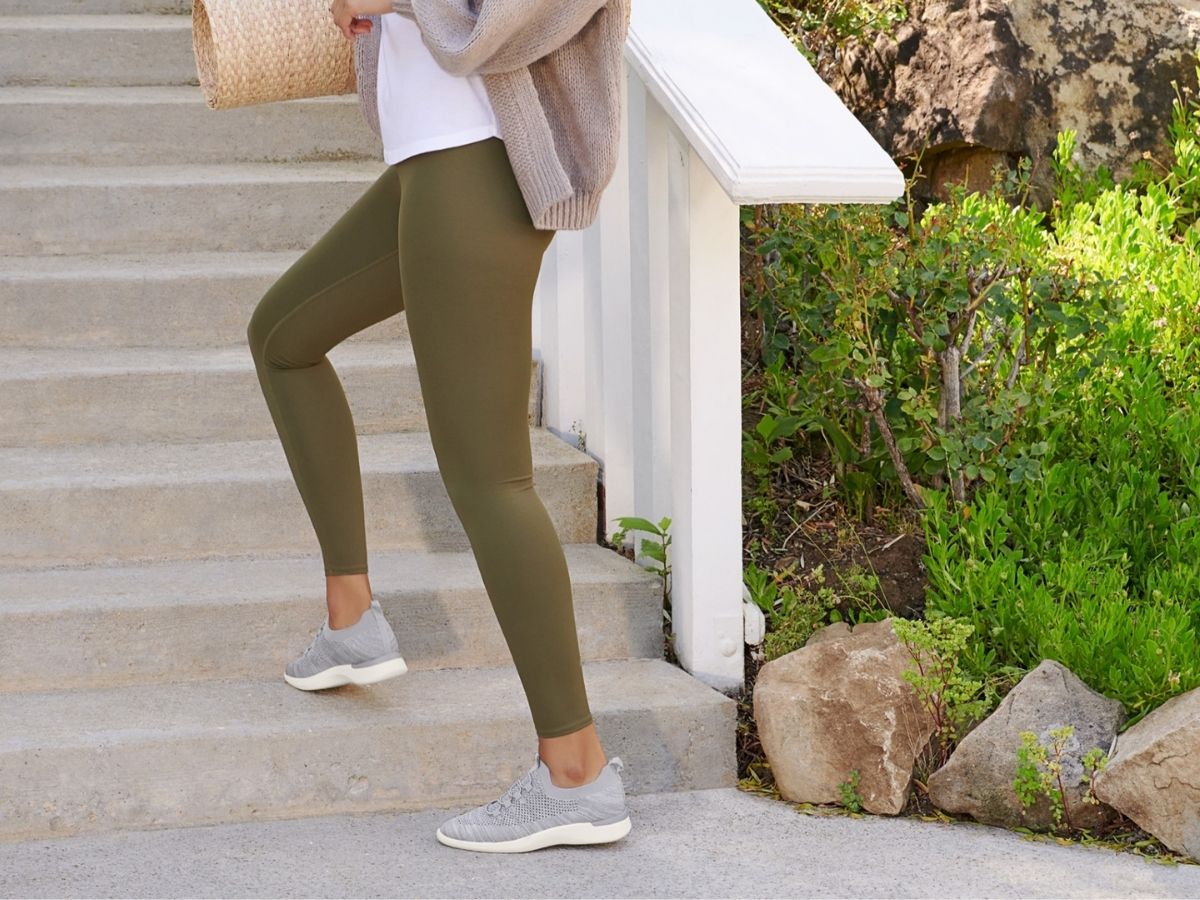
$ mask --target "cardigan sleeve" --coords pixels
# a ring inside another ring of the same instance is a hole
[[[561,47],[577,34],[608,0],[393,0],[393,11],[415,21],[420,29],[423,41],[442,68],[454,75],[483,74],[520,69]]]

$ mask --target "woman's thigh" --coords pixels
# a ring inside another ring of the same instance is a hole
[[[432,440],[448,488],[462,481],[510,481],[523,478],[531,469],[527,414],[532,370],[531,320],[533,295],[543,256],[555,233],[533,225],[500,138],[420,154],[399,163],[402,200],[399,219],[400,272],[409,329]]]
[[[398,218],[400,203],[400,184],[396,166],[389,166],[331,227],[279,277],[259,301],[248,327],[249,343],[271,363],[281,366],[300,366],[318,362],[327,351],[351,335],[404,309],[398,261]]]

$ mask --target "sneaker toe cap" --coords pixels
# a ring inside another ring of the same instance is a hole
[[[492,841],[501,840],[512,835],[506,835],[504,829],[497,825],[483,820],[475,810],[452,817],[439,826],[444,836],[455,839],[469,841]]]
[[[443,822],[440,827],[442,834],[448,837],[459,840],[478,840],[476,830],[472,828],[466,814],[455,816]]]

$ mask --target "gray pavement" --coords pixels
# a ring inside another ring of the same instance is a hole
[[[803,897],[1169,897],[1200,898],[1200,865],[1169,865],[1102,848],[1060,845],[973,823],[940,824],[900,818],[805,815],[784,803],[729,788],[630,796],[633,831],[620,842],[605,846],[548,848],[526,854],[486,854],[443,847],[432,835],[437,826],[458,808],[150,830],[0,844],[0,896],[9,897]]]

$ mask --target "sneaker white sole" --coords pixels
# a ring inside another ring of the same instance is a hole
[[[371,666],[356,668],[350,664],[334,666],[307,677],[294,677],[285,672],[284,678],[291,686],[308,691],[317,690],[349,684],[366,685],[380,682],[406,673],[407,667],[403,658],[397,658],[384,661]]]
[[[443,844],[457,848],[487,852],[525,852],[555,845],[580,845],[606,843],[618,840],[631,831],[631,819],[627,816],[620,821],[599,826],[588,823],[573,823],[556,826],[515,839],[504,841],[469,841],[446,836],[439,827],[436,833],[437,839]]]

